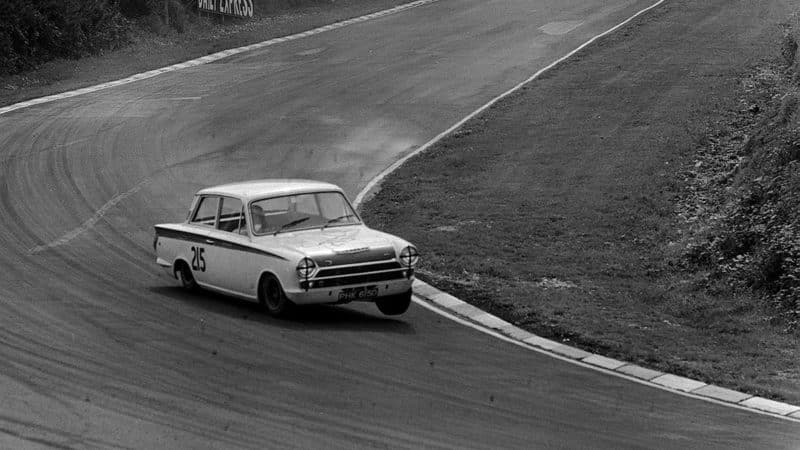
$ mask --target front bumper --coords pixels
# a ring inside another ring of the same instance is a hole
[[[346,289],[374,286],[378,292],[377,297],[361,300],[352,300],[355,301],[373,301],[379,298],[405,293],[411,289],[414,279],[413,275],[406,278],[369,282],[328,287],[304,289],[300,287],[289,289],[284,289],[286,295],[293,303],[301,305],[308,304],[320,304],[343,303],[350,302],[340,300],[340,293]]]

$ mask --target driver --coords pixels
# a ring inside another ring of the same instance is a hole
[[[262,207],[255,204],[251,206],[251,214],[253,225],[254,231],[260,234],[265,232],[266,225],[264,212]]]

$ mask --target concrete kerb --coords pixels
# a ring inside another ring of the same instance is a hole
[[[628,364],[623,366],[616,369],[619,372],[628,375],[632,376],[645,381],[649,381],[664,374],[664,373],[659,371],[646,368],[636,365],[632,364]]]
[[[800,407],[759,397],[752,397],[741,402],[742,405],[762,411],[769,412],[774,414],[783,415],[790,417],[795,413],[800,412]]]
[[[428,309],[445,311],[463,321],[470,323],[472,327],[493,335],[499,335],[524,347],[544,353],[600,371],[636,381],[642,384],[703,400],[780,418],[800,423],[800,407],[759,397],[684,377],[665,373],[589,352],[533,334],[439,290],[417,279],[414,285],[415,302],[428,305]]]
[[[734,403],[739,403],[747,399],[752,397],[751,395],[725,388],[713,385],[707,385],[695,391],[698,395],[703,395],[723,401]]]
[[[665,373],[595,354],[535,335],[418,280],[414,284],[415,302],[445,317],[490,335],[557,358],[653,387],[705,401],[800,423],[800,407],[759,397],[709,384],[700,381]],[[377,192],[383,179],[413,157],[425,151],[504,98],[517,91],[597,40],[616,31],[636,18],[667,1],[659,0],[650,6],[641,10],[616,26],[592,38],[560,59],[540,70],[527,79],[493,99],[423,145],[386,168],[367,183],[355,198],[354,205],[358,209],[369,196]]]
[[[614,370],[626,365],[627,363],[625,362],[595,354],[591,354],[591,355],[583,359],[584,362],[611,370]]]
[[[658,384],[669,388],[675,390],[686,392],[691,392],[700,389],[708,385],[706,383],[699,381],[671,374],[665,374],[650,380],[653,383]]]

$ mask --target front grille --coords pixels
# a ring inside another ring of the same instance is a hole
[[[353,266],[332,268],[320,269],[314,278],[321,278],[338,276],[355,274],[367,272],[372,272],[396,269],[402,269],[401,265],[396,261],[389,262],[386,262],[374,264]]]
[[[394,258],[396,255],[394,248],[390,246],[377,248],[372,248],[354,253],[338,253],[325,257],[325,260],[330,261],[330,266],[337,266],[367,263],[379,261],[385,261]]]
[[[306,289],[328,288],[342,286],[402,279],[411,277],[413,273],[413,269],[398,269],[391,271],[365,274],[323,279],[319,279],[315,278],[310,280],[300,282],[301,288]]]

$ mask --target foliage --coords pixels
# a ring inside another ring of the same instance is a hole
[[[727,284],[735,289],[749,289],[764,299],[774,312],[773,317],[790,330],[800,331],[800,110],[800,85],[800,66],[797,51],[800,40],[800,23],[795,15],[784,26],[784,37],[780,48],[781,61],[763,66],[744,83],[747,87],[741,102],[749,107],[739,112],[738,116],[723,126],[711,126],[715,130],[705,137],[695,166],[702,169],[692,171],[690,189],[705,191],[704,196],[693,192],[692,201],[695,205],[704,203],[700,214],[692,217],[694,232],[701,239],[689,245],[685,260],[692,266],[710,268],[711,278]],[[719,161],[734,161],[722,169]],[[738,141],[730,136],[743,138]]]
[[[163,17],[165,0],[5,0],[5,4],[0,9],[0,75],[12,74],[34,67],[38,64],[54,58],[77,58],[122,45],[128,41],[131,27],[130,19],[146,17],[145,23],[158,32],[166,32]],[[184,29],[188,18],[187,10],[190,0],[167,0],[170,27],[181,33]]]
[[[117,5],[109,0],[7,0],[0,10],[0,74],[12,73],[31,67],[40,62],[57,57],[75,58],[117,45],[125,40],[129,24],[119,12]]]

